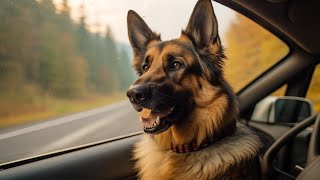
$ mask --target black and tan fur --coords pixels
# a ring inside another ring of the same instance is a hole
[[[166,111],[170,108],[174,107],[173,113],[161,120],[160,127],[156,130],[147,133],[140,142],[136,144],[134,151],[135,166],[141,179],[220,179],[258,179],[257,172],[258,172],[257,157],[261,144],[258,137],[243,125],[237,123],[238,111],[238,105],[234,94],[223,75],[224,55],[218,32],[217,21],[210,0],[199,0],[194,9],[187,26],[179,38],[168,41],[162,41],[159,35],[151,31],[141,17],[132,10],[128,12],[128,34],[134,53],[133,65],[139,75],[139,79],[128,89],[128,96],[136,110],[140,112],[142,108],[149,108],[156,112]],[[209,137],[215,137],[224,136],[212,145],[198,151],[183,153],[176,153],[171,150],[171,145],[180,145],[194,142],[199,146]],[[139,91],[139,97],[131,91]]]

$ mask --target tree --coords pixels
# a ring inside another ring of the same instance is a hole
[[[89,47],[88,44],[88,31],[86,25],[86,17],[84,11],[85,13],[84,5],[81,5],[79,8],[80,15],[80,19],[79,23],[76,28],[76,33],[75,31],[76,36],[75,38],[77,42],[77,53],[82,55],[88,58],[87,53]]]
[[[227,80],[229,81],[235,90],[238,90],[251,81],[261,73],[271,66],[277,61],[284,57],[288,52],[288,48],[282,41],[266,30],[256,24],[245,17],[237,13],[236,19],[230,26],[226,34],[226,54],[228,59],[226,63],[227,67],[225,71]]]
[[[119,53],[119,57],[117,59],[117,75],[119,78],[119,90],[124,91],[122,90],[127,90],[129,86],[133,83],[134,77],[135,77],[131,67],[130,59],[129,54],[124,48],[122,48]]]
[[[0,2],[0,17],[3,21],[0,27],[0,78],[2,82],[6,82],[0,89],[21,89],[27,84],[40,89],[43,93],[65,98],[81,96],[84,92],[96,93],[97,92],[105,94],[120,90],[124,90],[131,80],[131,71],[127,54],[124,50],[118,50],[117,43],[113,38],[112,32],[110,27],[106,27],[106,32],[104,35],[90,32],[86,26],[86,19],[84,6],[80,6],[81,17],[79,23],[75,23],[71,18],[70,14],[71,10],[67,0],[62,1],[62,8],[58,11],[52,0],[26,1],[16,1],[4,0]]]
[[[114,41],[111,29],[108,25],[106,28],[106,33],[104,39],[104,45],[103,45],[105,48],[104,52],[105,52],[103,56],[105,57],[104,61],[103,63],[109,73],[109,78],[107,82],[105,82],[105,89],[108,91],[115,91],[118,89],[119,85],[119,78],[117,75],[117,64],[118,52],[115,41]]]
[[[13,3],[9,0],[5,0],[0,2],[0,16],[1,20],[0,33],[0,76],[1,82],[6,82],[0,87],[3,91],[3,89],[15,90],[19,89],[19,84],[24,84],[27,79],[31,81],[35,78],[36,74],[34,74],[36,65],[36,61],[33,61],[36,55],[34,51],[37,42],[35,37],[37,33],[37,31],[32,30],[35,25],[35,15],[34,10],[38,7],[36,2],[17,1]]]
[[[63,4],[60,14],[56,14],[55,11],[51,11],[52,6],[49,0],[39,2],[44,9],[50,8],[46,16],[43,17],[43,20],[40,24],[41,30],[38,34],[40,40],[39,51],[39,56],[38,60],[39,64],[39,83],[44,90],[57,96],[64,97],[73,97],[81,95],[85,91],[86,85],[87,70],[86,69],[86,61],[81,56],[77,54],[76,47],[76,43],[72,20],[70,18],[70,9],[68,5],[68,1],[64,0],[62,6]]]

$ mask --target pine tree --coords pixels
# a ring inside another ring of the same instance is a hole
[[[120,82],[119,86],[119,90],[122,91],[127,90],[129,86],[133,83],[134,75],[133,71],[131,69],[130,57],[129,57],[128,53],[125,49],[121,49],[119,53],[119,57],[117,59],[117,75],[119,78],[119,82]]]

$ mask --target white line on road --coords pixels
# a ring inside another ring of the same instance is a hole
[[[66,135],[58,140],[51,143],[33,153],[33,154],[37,155],[42,153],[46,153],[53,150],[58,149],[67,148],[65,147],[72,144],[70,143],[80,140],[90,134],[95,132],[102,128],[107,128],[105,127],[115,122],[120,118],[127,115],[131,110],[132,109],[126,109],[124,110],[111,113],[105,117],[91,124],[84,126],[81,128],[71,133]]]
[[[99,108],[92,110],[87,111],[78,113],[73,115],[67,116],[50,121],[39,124],[24,128],[13,131],[0,135],[0,140],[1,140],[21,135],[35,131],[41,130],[47,128],[54,126],[60,125],[66,123],[83,118],[97,114],[107,111],[111,111],[122,107],[128,105],[128,101],[122,101],[122,102],[110,105],[105,107]]]

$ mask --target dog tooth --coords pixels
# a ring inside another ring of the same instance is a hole
[[[160,117],[158,115],[156,119],[156,124],[159,125],[160,123]]]

